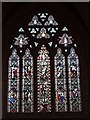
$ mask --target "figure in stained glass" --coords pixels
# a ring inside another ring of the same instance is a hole
[[[30,50],[27,48],[25,52],[25,54],[22,59],[23,64],[22,67],[22,75],[23,73],[22,78],[22,112],[33,112],[34,108],[34,102],[33,93],[34,95],[33,90],[33,58],[31,54],[30,56]]]
[[[38,104],[38,112],[51,112],[51,88],[50,73],[50,59],[48,55],[49,53],[46,49],[46,48],[43,44],[41,48],[41,49],[38,53],[39,55],[37,59],[37,83],[38,87],[37,85],[38,91],[38,102],[37,100]]]
[[[8,104],[7,102],[8,106],[8,110],[6,111],[11,112],[19,112],[19,101],[20,103],[19,98],[19,91],[20,93],[19,88],[19,55],[18,57],[17,52],[15,48],[12,52],[12,54],[9,58],[8,65]]]
[[[79,59],[76,53],[75,52],[74,48],[71,48],[70,53],[68,57],[68,76],[69,90],[69,99],[70,107],[70,111],[75,112],[81,111],[81,100],[80,85],[80,76],[79,63]]]
[[[66,72],[65,59],[64,54],[63,56],[62,52],[60,48],[58,48],[57,53],[54,58],[55,72],[55,103],[56,107],[55,105],[56,109],[56,112],[63,112],[67,111],[67,95],[66,80]]]

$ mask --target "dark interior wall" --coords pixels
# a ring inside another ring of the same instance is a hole
[[[11,53],[10,49],[9,49],[11,44],[13,43],[13,39],[15,36],[18,29],[23,25],[26,30],[27,26],[25,26],[29,23],[33,15],[39,12],[48,12],[53,15],[54,15],[60,25],[59,29],[61,30],[63,27],[64,26],[68,26],[70,33],[74,38],[78,46],[77,51],[80,58],[81,82],[81,86],[82,104],[82,110],[84,110],[80,113],[65,113],[52,115],[50,116],[57,117],[64,117],[66,118],[71,117],[75,118],[76,117],[82,117],[80,118],[88,117],[88,112],[89,108],[88,101],[88,88],[89,70],[89,64],[88,59],[89,57],[88,48],[89,43],[88,38],[89,29],[88,20],[88,3],[3,3],[3,16],[3,26],[2,33],[3,31],[2,37],[3,35],[2,42],[2,64],[3,66],[2,71],[3,73],[2,74],[3,80],[2,78],[3,83],[3,87],[2,91],[3,95],[2,101],[3,99],[3,109],[2,107],[3,113],[3,118],[14,117],[21,117],[21,113],[20,115],[14,114],[15,115],[7,114],[6,104],[7,106],[7,77],[8,79],[7,73],[8,57],[9,57]],[[33,115],[25,115],[22,117],[33,117]],[[54,39],[59,35],[59,32],[58,32]],[[37,112],[34,116],[38,117]],[[33,38],[30,39],[34,40]],[[34,52],[34,51],[35,50],[31,51]],[[40,40],[39,43],[41,42]]]
[[[0,120],[2,117],[2,17],[0,17]],[[2,16],[2,3],[0,1],[0,16]]]

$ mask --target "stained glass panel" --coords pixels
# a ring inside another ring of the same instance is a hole
[[[30,50],[28,49],[26,49],[25,54],[22,59],[22,65],[23,63],[22,68],[22,112],[33,112],[34,110],[33,111],[34,107],[33,109],[34,106],[34,102],[33,104],[34,101],[33,96],[33,91],[34,93],[33,88],[33,58],[30,54]]]
[[[65,32],[69,30],[67,29],[69,28],[65,27],[61,30]]]
[[[71,48],[70,53],[68,57],[68,75],[69,89],[69,97],[70,111],[75,112],[81,111],[81,102],[80,87],[80,75],[79,64],[79,60],[77,54],[75,52],[74,48]]]
[[[65,47],[66,47],[70,44],[72,44],[72,36],[67,36],[69,35],[65,33],[61,36],[63,37],[59,37],[59,44],[63,44],[64,46]]]
[[[54,18],[51,14],[48,18],[48,22],[47,20],[44,25],[47,26],[54,25],[52,26],[57,26],[58,24],[54,19]]]
[[[28,29],[30,33],[32,36],[37,38],[38,39],[47,38],[47,39],[53,36],[54,36],[58,29],[58,24],[52,15],[50,15],[47,13],[38,13],[38,14],[33,16],[32,20],[30,21],[28,25]]]
[[[38,101],[38,112],[51,112],[51,88],[50,73],[50,57],[48,56],[49,52],[47,51],[45,46],[43,45],[42,44],[41,50],[38,52],[39,56],[37,58],[37,85],[38,91],[37,89],[38,93],[38,99],[37,97]]]
[[[22,35],[21,33],[18,37],[15,37],[15,41],[16,40],[14,44],[14,45],[18,45],[21,49],[23,46],[23,45],[27,45],[28,43],[27,38],[28,40],[28,37],[24,37],[23,33]]]
[[[56,112],[63,112],[67,111],[67,95],[66,80],[66,70],[65,66],[66,68],[65,63],[65,58],[63,54],[62,53],[61,49],[59,48],[58,47],[57,53],[54,58],[55,68],[55,106]]]
[[[50,35],[46,33],[46,29],[45,28],[41,28],[40,32],[37,36],[37,38],[41,38],[45,37],[46,38],[50,38]]]
[[[12,54],[9,58],[8,67],[8,103],[7,107],[8,105],[8,110],[6,111],[11,112],[19,112],[19,55],[18,57],[17,52],[15,48],[12,52]]]

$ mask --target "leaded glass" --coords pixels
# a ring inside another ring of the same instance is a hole
[[[67,29],[69,28],[65,27],[61,30],[65,32],[69,30]]]
[[[28,25],[28,29],[30,33],[32,36],[37,38],[38,39],[45,38],[49,38],[53,36],[54,36],[58,29],[58,24],[55,20],[53,16],[48,14],[49,13],[38,13],[38,14],[33,16],[32,20],[30,21]]]
[[[60,37],[59,44],[63,44],[64,46],[65,47],[66,47],[70,44],[72,44],[72,36],[68,36],[68,34],[64,33],[61,38],[60,36],[59,39]]]
[[[57,48],[57,44],[55,44],[55,48]]]
[[[66,80],[66,72],[65,59],[64,54],[63,56],[62,52],[60,48],[58,48],[57,53],[54,58],[55,70],[55,106],[56,112],[63,112],[67,111],[67,95]]]
[[[30,45],[30,48],[32,48],[32,45]]]
[[[38,103],[38,112],[51,112],[51,87],[50,72],[50,57],[48,56],[49,52],[47,51],[45,46],[43,45],[42,44],[41,50],[38,52],[39,56],[37,58],[37,89],[38,87],[37,92],[38,90],[37,94],[38,92],[38,99],[37,97],[38,101],[37,101]]]
[[[40,32],[37,36],[37,38],[41,38],[45,37],[46,38],[50,38],[50,35],[46,33],[46,29],[44,28],[43,27],[40,31]]]
[[[11,50],[13,47],[13,45],[11,45],[10,48]]]
[[[25,54],[22,59],[22,112],[33,112],[34,103],[32,102],[34,102],[33,93],[34,92],[33,89],[33,58],[31,54],[30,56],[30,50],[28,49],[26,49]]]
[[[21,28],[20,27],[19,32],[25,32],[23,28]]]
[[[71,48],[70,53],[68,57],[68,75],[69,89],[69,97],[70,111],[75,112],[81,111],[81,102],[80,87],[80,76],[79,63],[79,59],[76,53],[75,52],[74,48]]]
[[[48,18],[48,22],[47,20],[44,25],[47,26],[54,25],[52,26],[57,26],[58,24],[54,19],[54,18],[51,14]]]
[[[53,43],[53,42],[50,42],[48,43],[51,48]]]
[[[23,46],[23,45],[27,45],[28,43],[27,39],[28,41],[28,37],[26,37],[22,34],[21,34],[17,37],[15,37],[15,41],[16,40],[14,44],[14,45],[18,45],[21,49]]]
[[[35,47],[37,47],[39,43],[35,42],[34,41]]]
[[[12,52],[12,54],[9,58],[8,67],[8,106],[7,104],[8,108],[7,107],[8,110],[6,111],[11,112],[19,112],[19,91],[20,93],[19,88],[19,55],[18,57],[17,52],[15,48]]]
[[[38,25],[42,25],[42,24],[39,20],[38,22],[38,18],[35,14],[35,16],[33,16],[32,21],[28,24],[31,26]]]

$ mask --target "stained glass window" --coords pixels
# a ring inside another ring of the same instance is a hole
[[[67,27],[60,28],[60,36],[58,36],[59,32],[56,36],[55,40],[54,41],[50,38],[52,37],[56,34],[59,28],[59,25],[56,19],[51,14],[47,13],[39,13],[35,15],[34,15],[27,26],[28,32],[29,30],[30,35],[26,34],[25,35],[25,30],[21,27],[19,28],[18,33],[14,38],[13,43],[10,47],[11,51],[14,47],[18,49],[19,56],[17,55],[17,51],[15,48],[12,52],[12,54],[9,58],[8,65],[8,107],[7,111],[10,112],[17,112],[30,113],[35,112],[34,109],[38,112],[52,112],[52,107],[53,105],[55,107],[54,110],[59,113],[62,112],[68,112],[66,111],[74,112],[81,111],[81,103],[80,82],[79,60],[79,59],[77,54],[75,53],[75,47],[77,47],[76,43],[74,42],[73,44],[73,38],[68,33],[69,31]],[[37,55],[38,53],[38,57],[34,56],[34,59],[30,52],[30,50],[26,47],[28,47],[33,50],[34,50],[35,47],[35,55]],[[57,48],[57,52],[55,56],[48,54],[52,50],[56,50]],[[52,100],[51,91],[56,94],[54,100]],[[50,66],[50,58],[53,58],[52,62],[53,62],[54,67]],[[54,79],[52,78],[51,73],[50,71],[54,71],[53,76],[54,74]],[[34,67],[36,71],[37,70],[37,77],[34,76],[36,73],[34,73]],[[31,40],[27,39],[31,36],[33,36],[33,40]],[[49,49],[47,50],[44,44],[45,43]],[[34,60],[35,58],[37,62],[37,65],[36,63],[35,65]],[[38,52],[38,48],[42,45],[40,50]],[[51,100],[54,101],[55,99],[55,102],[51,104]],[[55,84],[51,84],[52,79]],[[52,91],[51,88],[55,88]],[[38,108],[35,108],[36,104]],[[46,42],[43,40],[47,39]],[[35,80],[37,83],[34,83]],[[74,48],[70,47],[73,46]],[[50,69],[53,68],[53,70]],[[37,84],[37,86],[33,86],[36,85]],[[25,54],[24,52],[25,49]],[[36,91],[33,90],[35,89]]]
[[[33,93],[33,58],[31,54],[30,56],[30,50],[28,49],[26,49],[25,54],[22,59],[22,112],[33,112],[34,107],[34,103],[32,102],[34,102]]]
[[[12,52],[12,54],[9,58],[8,67],[8,112],[19,112],[19,55],[18,57],[17,52],[15,48]]]
[[[76,53],[75,52],[74,48],[71,48],[70,53],[68,57],[68,76],[69,90],[69,97],[70,111],[74,112],[77,111],[75,112],[81,111],[81,101],[80,86],[80,76],[79,63],[79,59]]]
[[[39,56],[37,58],[37,86],[38,90],[37,88],[38,94],[38,99],[37,97],[38,101],[37,100],[38,107],[38,112],[51,112],[51,86],[50,71],[50,58],[48,54],[50,53],[47,51],[45,46],[43,45],[42,44],[41,50],[38,52]]]
[[[55,69],[55,106],[56,112],[63,112],[67,111],[67,95],[66,80],[66,71],[65,58],[63,54],[62,53],[61,49],[59,48],[58,47],[57,53],[54,58],[55,67],[54,65]]]

